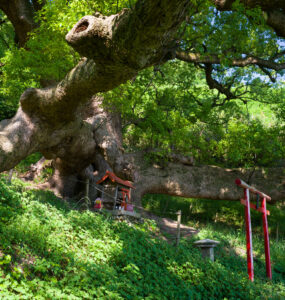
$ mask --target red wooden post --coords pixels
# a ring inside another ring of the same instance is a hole
[[[272,275],[270,259],[270,250],[268,228],[267,217],[270,213],[266,208],[266,199],[271,200],[271,197],[259,191],[253,187],[249,185],[240,179],[236,179],[235,183],[244,189],[244,198],[246,199],[241,199],[241,204],[245,206],[245,215],[246,229],[247,251],[247,256],[248,272],[249,278],[252,282],[254,279],[253,261],[252,248],[252,233],[251,228],[250,207],[262,213],[263,222],[264,238],[265,251],[266,265],[266,272],[268,278],[272,279]],[[263,198],[262,207],[258,207],[250,202],[249,195],[249,191]]]
[[[267,277],[271,279],[272,279],[272,275],[270,257],[270,248],[269,241],[268,226],[266,208],[266,198],[263,198],[262,205],[263,212],[262,213],[263,222],[264,240],[265,253],[266,265],[266,269]]]
[[[244,197],[246,202],[245,211],[246,234],[247,250],[247,263],[249,279],[252,281],[254,281],[254,274],[253,261],[252,242],[252,235],[251,222],[250,209],[250,205],[249,190],[246,188],[244,188]]]

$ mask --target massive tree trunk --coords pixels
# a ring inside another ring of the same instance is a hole
[[[42,89],[29,89],[24,92],[20,100],[21,106],[13,120],[1,122],[0,143],[0,171],[6,170],[12,167],[29,154],[36,151],[41,151],[46,157],[55,159],[55,164],[58,172],[63,176],[80,172],[101,155],[113,169],[121,156],[121,133],[112,127],[115,118],[112,113],[105,113],[100,107],[100,98],[93,95],[110,90],[132,78],[141,70],[155,64],[160,64],[167,60],[168,50],[172,45],[174,36],[181,22],[185,19],[191,2],[186,0],[178,0],[172,1],[160,0],[148,1],[138,1],[134,9],[130,10],[124,10],[118,14],[106,17],[99,14],[82,18],[73,28],[66,37],[67,42],[79,52],[83,57],[76,67],[68,73],[64,79],[53,87]]]
[[[157,165],[150,165],[144,162],[141,154],[131,155],[130,160],[134,166],[133,179],[135,183],[136,189],[133,194],[138,205],[142,196],[148,193],[161,194],[166,194],[176,196],[196,198],[202,198],[218,200],[239,200],[243,195],[243,191],[235,183],[235,179],[240,178],[262,191],[269,194],[272,198],[272,203],[285,198],[285,175],[282,168],[255,169],[255,171],[243,169],[227,169],[215,166],[209,166],[205,165],[201,166],[186,165],[178,162],[170,162],[165,166],[161,167]]]
[[[133,10],[124,10],[118,14],[107,17],[98,14],[82,18],[66,36],[67,42],[83,56],[77,66],[67,74],[65,78],[55,86],[43,89],[27,89],[20,98],[21,106],[14,118],[0,123],[0,171],[8,170],[32,152],[40,151],[47,158],[53,159],[56,172],[51,183],[62,195],[71,196],[76,192],[76,180],[84,177],[98,178],[108,169],[113,170],[117,175],[134,181],[136,187],[134,197],[138,204],[144,193],[165,193],[187,197],[237,200],[241,196],[234,184],[234,178],[239,177],[245,180],[249,180],[249,172],[240,170],[231,171],[209,166],[191,166],[173,162],[163,168],[145,164],[142,154],[124,154],[122,147],[122,139],[120,117],[116,111],[107,111],[102,105],[102,97],[97,94],[110,90],[132,78],[141,70],[152,65],[161,64],[173,56],[168,50],[173,48],[173,39],[180,23],[184,20],[191,2],[187,0],[139,0]],[[285,196],[283,176],[274,170],[269,170],[267,174],[260,171],[254,173],[254,181],[263,191],[272,195],[275,201]],[[92,177],[95,170],[97,177]]]

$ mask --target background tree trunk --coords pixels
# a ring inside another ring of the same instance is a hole
[[[273,203],[284,198],[285,192],[285,176],[282,168],[256,169],[253,174],[251,170],[241,169],[227,169],[214,166],[194,166],[184,165],[180,163],[169,163],[165,166],[161,167],[157,165],[149,165],[143,158],[142,154],[136,154],[129,158],[133,165],[133,178],[136,188],[132,195],[138,206],[140,206],[140,200],[146,193],[161,194],[165,194],[190,198],[203,198],[217,200],[238,200],[242,198],[243,194],[242,189],[236,186],[235,179],[239,178],[251,184],[258,189],[271,196]]]

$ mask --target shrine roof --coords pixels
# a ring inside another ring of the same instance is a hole
[[[97,184],[100,184],[109,178],[114,184],[115,182],[127,187],[135,189],[134,188],[134,187],[130,181],[124,180],[115,175],[113,172],[107,170],[104,176],[98,181],[97,180]]]

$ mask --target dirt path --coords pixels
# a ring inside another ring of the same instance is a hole
[[[171,237],[169,238],[165,237],[165,239],[170,240],[172,240],[176,238],[177,232],[177,221],[167,218],[162,218],[148,212],[144,211],[143,216],[144,214],[144,217],[155,221],[157,224],[162,234],[165,233]],[[191,227],[181,224],[180,226],[181,238],[185,237],[188,238],[195,234],[197,234],[199,231],[192,227]]]

